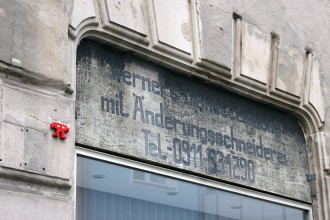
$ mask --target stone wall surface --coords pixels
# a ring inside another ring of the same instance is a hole
[[[66,56],[66,48],[68,44],[67,28],[69,21],[69,2],[65,1],[14,1],[6,0],[1,2],[1,20],[6,22],[1,22],[1,33],[5,36],[1,36],[0,44],[4,49],[3,52],[1,48],[1,60],[5,62],[25,69],[33,74],[39,74],[44,75],[54,80],[66,80],[66,67],[67,63]]]
[[[13,0],[1,0],[0,5],[0,129],[0,204],[0,217],[6,219],[54,219],[74,219],[74,182],[75,134],[74,105],[76,94],[76,49],[81,39],[86,37],[95,38],[126,51],[132,51],[140,56],[181,73],[195,76],[199,79],[253,99],[285,110],[297,116],[305,133],[307,155],[309,159],[309,172],[316,175],[316,180],[311,182],[313,211],[314,219],[329,220],[330,161],[329,156],[330,127],[329,123],[330,103],[328,96],[330,92],[330,43],[329,39],[330,13],[330,0],[303,1],[297,0],[288,1],[194,0],[163,1],[159,0],[120,1],[104,0],[39,0],[35,1]],[[70,130],[65,141],[53,137],[49,126],[54,120],[69,125]]]
[[[10,1],[5,0],[0,2],[0,68],[1,76],[0,85],[1,101],[0,164],[0,197],[1,203],[0,214],[2,219],[73,219],[73,193],[72,189],[74,152],[74,136],[69,134],[66,142],[52,137],[53,130],[50,129],[50,123],[57,121],[64,123],[71,127],[73,122],[73,100],[65,91],[68,87],[70,76],[67,71],[70,60],[67,53],[69,45],[68,27],[72,2],[68,1]]]

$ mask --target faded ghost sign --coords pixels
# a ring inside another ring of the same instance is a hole
[[[76,140],[78,144],[82,144],[104,151],[114,152],[182,169],[270,192],[310,202],[310,191],[306,176],[308,172],[304,137],[301,129],[296,119],[292,116],[277,109],[273,109],[192,78],[185,76],[135,57],[129,53],[124,53],[91,41],[82,41],[78,49],[77,67]]]

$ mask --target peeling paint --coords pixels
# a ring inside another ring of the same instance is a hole
[[[12,63],[15,65],[21,65],[21,61],[20,60],[16,58],[12,58]]]
[[[188,23],[182,23],[181,28],[182,33],[184,38],[188,41],[190,42],[191,40],[191,35],[190,28]]]
[[[0,8],[0,18],[2,16],[3,17],[7,16],[7,14],[5,10],[6,9]]]

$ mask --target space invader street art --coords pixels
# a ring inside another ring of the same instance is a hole
[[[61,139],[66,139],[65,133],[69,132],[69,128],[65,125],[57,122],[54,122],[50,124],[50,128],[53,129],[55,129],[55,132],[51,135],[54,137],[59,137]]]

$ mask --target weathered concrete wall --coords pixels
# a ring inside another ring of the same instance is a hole
[[[70,75],[67,71],[70,60],[67,53],[69,45],[68,28],[72,1],[19,1],[5,0],[0,2],[0,70],[1,74],[0,85],[1,96],[0,100],[1,104],[0,155],[0,200],[1,206],[0,211],[1,219],[73,219],[73,190],[74,136],[69,135],[65,142],[52,137],[53,130],[50,129],[50,122],[59,121],[67,124],[71,127],[73,123],[73,99],[65,91],[68,87]]]
[[[76,48],[81,38],[88,36],[93,36],[126,50],[131,50],[138,54],[177,71],[196,76],[204,80],[257,100],[283,108],[298,116],[304,129],[307,142],[310,172],[317,175],[317,180],[312,182],[312,196],[315,219],[329,219],[329,193],[330,183],[329,172],[330,168],[329,155],[330,127],[328,121],[330,110],[330,102],[328,98],[330,85],[330,52],[329,30],[330,4],[329,0],[319,0],[311,2],[295,0],[291,1],[266,1],[258,0],[250,1],[180,0],[174,1],[146,0],[115,1],[107,0],[49,0],[45,1],[1,0],[0,5],[0,48],[1,106],[0,119],[1,123],[0,140],[0,198],[1,202],[0,213],[4,219],[26,219],[33,215],[33,219],[74,219],[74,213],[74,140],[74,124],[75,76]],[[49,124],[54,121],[59,121],[68,125],[71,129],[65,141],[52,138]]]
[[[0,26],[1,34],[0,41],[1,57],[1,61],[24,68],[33,74],[42,74],[54,80],[60,80],[64,81],[68,78],[66,73],[67,65],[67,58],[66,53],[68,45],[68,40],[67,29],[69,22],[69,13],[71,9],[69,1],[18,1],[5,0],[0,3],[1,12],[0,15],[2,21]]]

